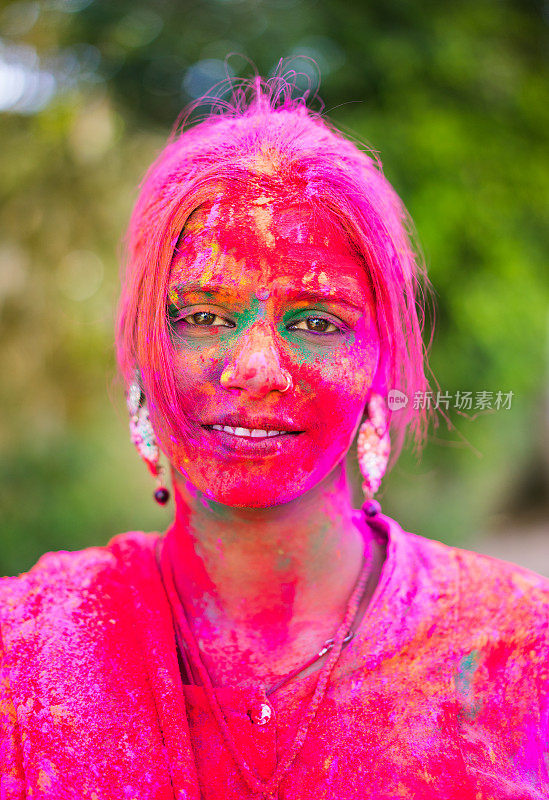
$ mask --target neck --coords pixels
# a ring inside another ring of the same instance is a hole
[[[290,503],[268,508],[237,508],[220,505],[200,494],[178,473],[173,473],[176,514],[166,539],[176,585],[190,617],[218,629],[235,629],[253,631],[254,636],[284,642],[291,638],[304,622],[320,625],[327,620],[331,624],[343,617],[348,599],[362,567],[365,537],[356,526],[345,471],[342,465],[316,487]]]

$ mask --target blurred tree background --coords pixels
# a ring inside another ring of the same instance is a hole
[[[101,545],[123,529],[165,530],[171,515],[152,501],[153,483],[129,444],[122,386],[116,380],[112,343],[121,238],[143,173],[162,146],[181,109],[227,75],[250,76],[250,60],[264,77],[273,73],[281,58],[297,57],[291,66],[315,83],[318,65],[326,114],[345,131],[371,144],[381,154],[386,174],[400,193],[414,219],[436,294],[436,330],[430,364],[443,392],[513,392],[511,408],[462,413],[451,407],[431,434],[421,461],[406,453],[384,483],[383,507],[407,529],[475,550],[490,531],[501,538],[530,524],[548,533],[549,459],[549,291],[546,254],[549,177],[546,136],[549,129],[548,8],[539,0],[456,0],[452,4],[417,0],[202,0],[28,0],[4,4],[0,12],[0,177],[2,237],[0,248],[0,401],[0,575],[27,569],[43,551]],[[549,541],[535,556],[534,567],[549,555]]]

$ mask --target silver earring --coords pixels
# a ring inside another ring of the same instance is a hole
[[[362,486],[366,501],[363,506],[364,511],[367,516],[375,516],[381,509],[380,504],[372,498],[379,488],[389,460],[391,445],[388,430],[388,414],[384,398],[380,395],[373,392],[368,403],[368,419],[360,425],[357,445],[359,466],[363,477],[363,482]]]
[[[168,489],[164,486],[162,481],[163,469],[159,464],[160,453],[150,418],[145,396],[137,379],[129,386],[126,396],[127,404],[130,416],[129,424],[131,440],[151,473],[157,479],[157,487],[154,493],[154,499],[161,505],[165,505],[169,499],[170,495]]]

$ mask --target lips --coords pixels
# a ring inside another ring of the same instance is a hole
[[[303,428],[298,425],[287,415],[283,413],[272,416],[251,414],[243,411],[213,417],[200,424],[204,428],[224,432],[228,434],[240,437],[259,438],[271,437],[282,434],[295,434],[303,432]]]
[[[215,442],[224,452],[247,457],[255,457],[272,456],[280,453],[293,445],[304,430],[298,430],[291,420],[278,417],[276,420],[262,418],[252,421],[248,418],[239,418],[232,416],[219,421],[200,425],[214,446]]]
[[[277,436],[298,433],[284,430],[270,429],[247,428],[240,426],[232,426],[217,424],[210,426],[205,426],[213,430],[222,431],[228,434],[244,438],[251,438],[258,439],[271,438]]]

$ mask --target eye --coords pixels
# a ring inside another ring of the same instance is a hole
[[[323,317],[310,316],[305,319],[292,323],[288,327],[289,330],[304,330],[315,333],[333,333],[341,330],[333,323],[329,320]]]
[[[180,319],[192,326],[209,327],[217,326],[230,327],[235,327],[234,323],[231,322],[210,311],[198,311]]]

